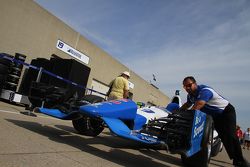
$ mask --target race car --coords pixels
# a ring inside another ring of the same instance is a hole
[[[176,153],[181,154],[182,163],[187,166],[208,166],[211,156],[216,156],[222,147],[220,139],[216,135],[213,130],[213,121],[211,117],[198,110],[179,111],[178,108],[179,104],[174,99],[179,98],[178,94],[173,98],[171,103],[166,107],[158,107],[154,106],[138,107],[134,101],[126,99],[107,101],[98,96],[92,95],[87,95],[79,100],[71,99],[66,102],[53,106],[53,108],[39,108],[40,112],[50,116],[65,120],[72,120],[73,126],[80,134],[90,136],[96,136],[100,134],[106,126],[114,134],[120,137],[150,145],[160,145],[165,146],[166,150],[172,153]]]

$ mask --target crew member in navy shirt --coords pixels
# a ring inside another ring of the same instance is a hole
[[[183,104],[180,110],[185,110],[189,109],[194,110],[199,110],[207,114],[211,115],[214,121],[214,126],[220,137],[224,145],[230,159],[233,159],[233,165],[237,166],[242,167],[248,166],[248,164],[243,157],[241,147],[238,139],[236,135],[236,115],[234,107],[225,98],[220,95],[212,88],[208,86],[204,85],[197,85],[195,78],[191,76],[189,76],[183,79],[183,86],[187,93],[188,93],[187,98],[187,102]]]

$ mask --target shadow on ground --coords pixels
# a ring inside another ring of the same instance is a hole
[[[136,142],[119,138],[114,136],[111,136],[106,133],[105,136],[99,136],[94,138],[90,137],[81,136],[75,133],[74,128],[66,126],[60,125],[55,125],[55,127],[47,126],[34,122],[23,121],[19,120],[7,119],[6,120],[20,127],[22,127],[31,131],[47,137],[51,140],[57,142],[69,145],[78,149],[84,152],[86,152],[96,156],[107,160],[122,166],[137,166],[139,165],[145,167],[150,166],[150,167],[154,166],[161,167],[169,167],[173,165],[182,166],[181,160],[180,159],[170,155],[163,154],[158,150]],[[93,144],[101,144],[112,148],[107,152],[91,146]],[[143,155],[138,155],[121,150],[122,148],[139,150]],[[171,165],[166,165],[159,162],[153,160],[156,159],[169,163]]]

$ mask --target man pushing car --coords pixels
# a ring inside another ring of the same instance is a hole
[[[214,121],[214,126],[216,130],[224,145],[230,159],[233,159],[233,165],[240,167],[245,167],[249,166],[247,161],[243,157],[241,147],[238,139],[236,135],[236,115],[234,107],[229,103],[229,101],[224,98],[220,95],[212,88],[208,86],[204,85],[198,85],[194,77],[193,76],[189,76],[184,78],[183,82],[183,86],[187,93],[188,93],[187,98],[187,102],[183,104],[180,110],[188,110],[191,106],[191,110],[200,110],[205,113],[211,115]]]

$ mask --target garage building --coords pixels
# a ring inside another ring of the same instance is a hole
[[[165,106],[170,101],[169,97],[162,92],[156,87],[143,79],[120,62],[115,59],[105,51],[99,48],[86,38],[40,6],[32,0],[1,0],[0,11],[0,19],[1,23],[0,34],[0,52],[15,55],[16,53],[20,53],[26,56],[25,63],[31,63],[33,59],[41,58],[50,60],[51,58],[74,59],[74,63],[79,64],[80,63],[89,70],[86,81],[86,87],[91,88],[105,94],[108,90],[110,81],[120,74],[120,72],[126,71],[130,71],[131,76],[130,80],[130,96],[133,100],[155,105]],[[20,80],[18,84],[19,91],[23,87]],[[63,68],[63,64],[57,65],[56,70]],[[75,66],[71,61],[71,66],[77,69],[77,65]],[[21,77],[24,76],[25,67],[22,71]],[[81,77],[80,72],[77,78],[81,78]],[[89,91],[85,93],[90,93]]]

